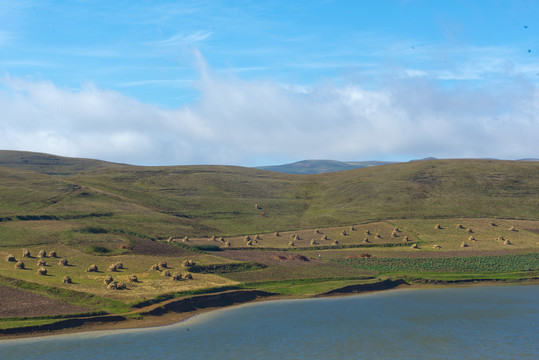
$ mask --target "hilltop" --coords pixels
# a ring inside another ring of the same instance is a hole
[[[376,161],[357,161],[343,162],[332,160],[304,160],[288,164],[268,166],[256,167],[258,169],[283,173],[294,174],[316,174],[334,172],[343,171],[373,166],[392,164],[394,162]]]

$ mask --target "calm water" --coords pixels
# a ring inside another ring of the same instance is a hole
[[[158,328],[121,331],[106,331],[31,339],[0,341],[0,359],[152,359],[365,359],[539,359],[539,285],[517,285],[458,288],[399,290],[339,298],[275,301],[250,304],[200,315],[178,324]]]

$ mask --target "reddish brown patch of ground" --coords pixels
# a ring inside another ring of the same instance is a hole
[[[132,253],[139,255],[151,255],[174,256],[181,256],[185,254],[188,250],[175,245],[154,241],[147,239],[136,238],[136,244],[132,248]]]
[[[4,286],[0,286],[0,297],[1,301],[0,312],[0,318],[15,317],[30,317],[52,315],[62,315],[88,312],[92,309],[80,306],[76,306],[66,303],[48,298],[47,297],[22,290]]]
[[[279,251],[270,251],[230,250],[226,250],[218,253],[218,255],[227,258],[240,261],[257,262],[266,265],[281,265],[285,264],[290,265],[308,265],[311,263],[317,263],[313,259],[300,254],[295,254],[291,255],[289,252]]]

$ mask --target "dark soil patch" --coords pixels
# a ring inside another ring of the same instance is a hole
[[[92,311],[91,309],[81,306],[77,306],[52,299],[31,292],[4,286],[0,286],[0,297],[2,306],[0,306],[0,318],[17,317],[31,317],[42,316],[61,315],[81,313]]]
[[[165,243],[158,242],[147,239],[137,238],[135,245],[132,246],[132,253],[139,255],[151,255],[174,256],[181,256],[189,253],[189,251],[181,247]]]
[[[308,266],[319,262],[316,260],[300,254],[290,254],[290,252],[245,250],[226,250],[219,253],[219,256],[235,260],[260,263],[266,265],[281,265],[286,264],[291,265]]]

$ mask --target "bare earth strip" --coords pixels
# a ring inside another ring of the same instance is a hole
[[[29,317],[40,316],[61,315],[88,312],[92,310],[85,307],[72,305],[48,298],[44,296],[25,291],[4,286],[0,286],[0,297],[1,301],[0,312],[0,318],[19,317]]]

